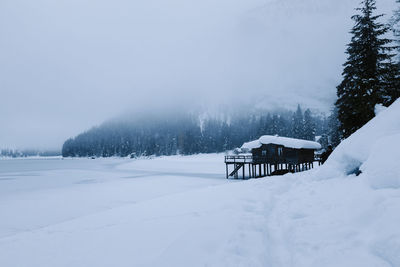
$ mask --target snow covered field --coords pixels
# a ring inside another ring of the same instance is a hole
[[[400,101],[382,112],[372,121],[338,147],[324,166],[304,173],[244,181],[225,180],[223,154],[163,157],[152,159],[28,159],[0,160],[0,266],[50,266],[229,266],[400,266],[400,175],[398,166],[400,146]],[[351,174],[353,169],[361,169],[363,173],[358,176]]]

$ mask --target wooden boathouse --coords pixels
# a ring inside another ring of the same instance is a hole
[[[321,145],[316,142],[306,140],[275,136],[265,135],[256,140],[245,143],[241,147],[238,154],[225,156],[226,172],[226,178],[233,177],[237,179],[240,175],[244,180],[246,177],[253,178],[275,175],[281,175],[290,172],[299,172],[313,168],[314,160],[314,151],[321,149]],[[233,170],[230,170],[230,166],[233,166]]]

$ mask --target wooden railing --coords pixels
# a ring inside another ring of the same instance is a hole
[[[225,156],[225,163],[251,163],[253,162],[253,158],[252,155],[233,155],[231,156]]]

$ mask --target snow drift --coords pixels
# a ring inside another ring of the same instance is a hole
[[[335,150],[325,164],[316,172],[315,177],[318,179],[324,179],[338,177],[351,174],[360,169],[369,180],[374,188],[391,187],[400,187],[400,171],[397,167],[400,159],[400,98],[388,108],[378,113],[377,116],[348,138],[341,143]]]

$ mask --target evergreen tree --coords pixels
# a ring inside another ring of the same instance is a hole
[[[326,150],[328,148],[329,142],[327,134],[323,134],[323,136],[322,134],[318,141],[321,145],[323,147],[321,148]]]
[[[270,113],[269,112],[266,118],[265,125],[265,133],[264,131],[263,135],[272,135],[273,133],[272,124],[273,126],[272,117]]]
[[[340,127],[340,123],[338,119],[338,112],[337,108],[334,108],[331,115],[329,116],[328,121],[328,129],[329,143],[334,147],[336,147],[341,141],[341,137],[339,127]]]
[[[355,21],[355,25],[351,31],[352,37],[351,41],[346,50],[348,57],[344,65],[343,80],[337,88],[337,93],[338,99],[335,104],[338,109],[338,116],[340,123],[340,129],[345,137],[349,136],[374,117],[374,108],[376,104],[384,102],[385,94],[387,90],[391,85],[386,84],[393,81],[393,79],[388,79],[387,70],[391,68],[391,59],[394,55],[389,52],[396,48],[390,45],[392,40],[382,37],[388,32],[389,28],[383,24],[376,21],[383,15],[373,15],[374,10],[376,9],[375,0],[363,0],[361,8],[356,9],[362,13],[351,17]]]
[[[388,106],[392,104],[394,101],[400,97],[400,65],[396,63],[391,60],[387,61],[389,62],[384,63],[384,71],[382,75],[382,82],[380,94],[380,98],[381,102],[384,106]]]
[[[292,130],[291,137],[298,138],[303,138],[303,128],[304,130],[303,114],[300,106],[299,104],[296,111],[293,115],[292,120]]]
[[[303,134],[302,138],[306,140],[310,140],[314,141],[315,139],[315,125],[312,117],[311,112],[308,108],[304,113],[304,123]]]
[[[271,121],[271,131],[272,135],[279,135],[279,118],[277,114],[274,114]]]
[[[281,136],[287,136],[289,135],[288,128],[288,121],[283,115],[279,115],[278,120],[278,124],[279,126],[278,131],[278,135]]]
[[[396,41],[399,45],[400,43],[400,0],[396,0],[396,1],[399,5],[399,7],[395,10],[390,22],[392,30],[396,39]],[[400,47],[398,47],[398,51],[400,52]],[[400,65],[400,60],[398,57],[398,61]],[[398,54],[400,54],[399,52]]]

